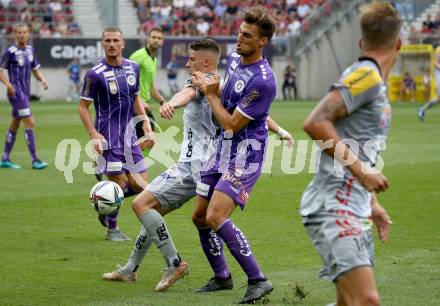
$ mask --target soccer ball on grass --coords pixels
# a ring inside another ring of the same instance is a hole
[[[122,204],[124,198],[124,194],[122,189],[119,185],[114,182],[110,181],[101,181],[94,185],[91,190],[90,195],[90,203],[93,208],[99,213],[103,215],[108,215],[112,213],[118,209]]]

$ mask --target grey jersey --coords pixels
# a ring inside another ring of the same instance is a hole
[[[215,151],[216,145],[216,132],[218,128],[214,120],[211,108],[205,96],[200,95],[198,91],[197,91],[195,99],[192,101],[185,107],[183,116],[184,134],[179,161],[182,162],[186,162],[194,160],[198,160],[203,163],[207,161]],[[186,86],[192,86],[191,84]]]
[[[340,137],[358,157],[362,162],[371,167],[375,166],[381,150],[385,147],[385,142],[391,121],[391,109],[387,95],[387,88],[382,78],[380,70],[374,60],[367,58],[361,58],[357,62],[348,67],[343,73],[340,80],[332,86],[330,90],[338,90],[348,110],[348,115],[335,123],[335,127]],[[353,188],[347,181],[352,176],[351,172],[328,155],[322,152],[317,160],[319,164],[315,180],[331,186],[340,181]],[[344,208],[352,211],[356,216],[368,216],[371,210],[369,200],[371,195],[361,186],[357,203],[352,205],[346,201]],[[310,201],[303,201],[301,211],[307,215],[311,212]],[[335,207],[330,207],[326,204],[326,209],[341,209],[336,200]],[[352,200],[356,202],[356,196]]]

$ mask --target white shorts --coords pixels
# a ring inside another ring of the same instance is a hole
[[[180,162],[162,173],[147,185],[147,190],[155,197],[162,207],[174,210],[180,208],[182,205],[195,196],[196,192],[196,183],[199,176],[200,167],[198,165],[194,165],[195,162]],[[194,169],[190,169],[192,165]]]
[[[371,221],[367,219],[360,219],[347,212],[340,211],[333,213],[324,211],[320,211],[315,214],[303,218],[303,223],[306,228],[309,237],[322,259],[323,263],[323,267],[319,277],[336,282],[341,275],[358,267],[367,266],[374,267],[374,246],[371,228]]]

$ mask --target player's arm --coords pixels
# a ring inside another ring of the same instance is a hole
[[[79,107],[78,109],[79,115],[84,126],[89,135],[90,139],[98,141],[98,142],[94,147],[95,150],[98,154],[102,154],[103,150],[103,143],[106,142],[104,136],[97,131],[94,126],[89,107],[92,101],[81,98],[79,103]]]
[[[266,121],[268,125],[268,129],[272,132],[276,133],[280,138],[282,140],[286,140],[287,142],[288,147],[292,147],[293,145],[293,139],[290,133],[282,128],[279,124],[277,124],[269,115],[266,120]]]
[[[159,102],[160,105],[164,105],[162,104],[166,102],[166,101],[164,97],[159,92],[154,84],[152,84],[151,93],[152,98]]]
[[[363,172],[361,162],[358,158],[346,145],[342,143],[334,125],[334,122],[348,116],[348,110],[338,90],[333,90],[326,95],[317,105],[304,122],[303,129],[309,134],[312,139],[327,142],[324,148],[324,152],[343,164],[349,163],[347,166],[354,176],[358,178],[363,186],[368,190],[377,192],[384,191],[388,187],[388,183],[386,179],[381,173],[369,174]]]
[[[161,117],[169,120],[172,119],[172,118],[174,114],[174,110],[178,108],[184,107],[190,103],[195,97],[196,96],[196,92],[195,88],[191,86],[187,86],[177,93],[167,102],[163,104],[160,108],[160,113]]]
[[[7,95],[11,97],[14,97],[15,95],[15,91],[12,85],[9,81],[3,69],[0,69],[0,82],[2,82],[6,87],[7,91]]]
[[[193,84],[200,84],[204,88],[206,97],[211,107],[213,113],[220,125],[227,131],[231,131],[234,133],[238,132],[245,126],[249,123],[250,119],[237,110],[236,108],[231,115],[221,104],[218,94],[220,87],[220,78],[218,75],[208,78],[204,77],[203,73],[199,72],[194,72],[193,77]]]
[[[40,69],[37,68],[32,70],[33,73],[35,78],[42,83],[44,89],[47,90],[48,88],[48,82],[45,78],[40,70]]]
[[[392,222],[389,216],[386,211],[380,204],[375,194],[376,193],[372,193],[371,205],[372,211],[372,219],[376,227],[377,227],[379,239],[382,241],[387,241],[389,236],[390,229],[392,224]]]
[[[147,148],[151,149],[154,146],[155,142],[155,137],[154,133],[151,128],[150,121],[145,111],[144,105],[138,94],[135,96],[134,107],[134,113],[139,116],[139,115],[143,117],[143,124],[144,136],[142,137],[146,143]]]

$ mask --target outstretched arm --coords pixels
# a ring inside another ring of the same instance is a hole
[[[161,117],[162,117],[169,120],[172,119],[172,118],[174,114],[174,110],[181,107],[185,107],[187,105],[194,99],[196,95],[196,91],[194,87],[186,87],[174,95],[171,99],[160,107],[160,113]]]
[[[39,68],[36,69],[32,70],[34,75],[36,79],[42,83],[44,89],[47,90],[48,88],[48,84],[47,80],[44,77]]]
[[[275,133],[279,136],[281,140],[286,140],[287,142],[287,146],[290,148],[292,148],[293,144],[293,139],[290,133],[282,128],[279,124],[277,124],[269,115],[266,120],[268,125],[269,130]]]

